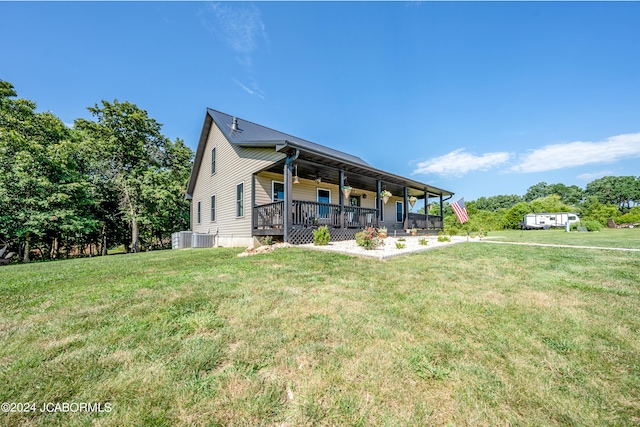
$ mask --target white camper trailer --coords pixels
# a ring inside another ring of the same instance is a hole
[[[559,212],[561,213],[550,213],[528,214],[524,215],[524,220],[522,224],[522,229],[548,229],[552,227],[565,227],[567,222],[570,224],[581,221],[576,213]]]

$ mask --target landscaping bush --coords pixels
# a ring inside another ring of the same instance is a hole
[[[440,232],[438,236],[438,242],[449,242],[451,241],[450,237],[441,232]]]
[[[584,220],[584,219],[579,222],[573,223],[569,226],[572,231],[576,231],[578,227],[586,227],[589,232],[602,230],[603,226],[599,221],[593,220]]]
[[[361,232],[356,233],[356,243],[360,246],[368,250],[371,250],[376,248],[382,244],[384,244],[383,240],[379,238],[376,229],[372,227],[369,227]]]
[[[322,226],[317,229],[313,231],[314,245],[320,246],[329,244],[330,239],[330,235],[327,226]]]
[[[587,227],[587,230],[591,232],[592,231],[598,231],[602,229],[603,227],[601,223],[597,221],[593,220],[587,220],[585,221],[581,221],[580,225]]]

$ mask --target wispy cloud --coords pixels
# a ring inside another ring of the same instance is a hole
[[[584,181],[590,181],[606,176],[616,174],[612,171],[608,170],[604,170],[604,171],[595,172],[591,173],[585,173],[577,176],[577,179]]]
[[[459,149],[445,155],[417,163],[417,167],[411,174],[436,174],[444,176],[449,176],[460,177],[471,171],[480,170],[487,170],[501,165],[509,160],[510,154],[506,152],[496,152],[479,155],[463,151],[465,149]]]
[[[511,171],[526,173],[547,171],[591,164],[611,163],[629,157],[640,157],[640,133],[626,134],[611,137],[603,141],[595,142],[588,142],[578,141],[561,144],[553,144],[531,151],[523,156],[520,162],[512,167]]]
[[[230,2],[232,3],[211,3],[200,12],[202,23],[209,32],[214,35],[233,51],[237,62],[242,66],[250,76],[253,72],[253,56],[262,43],[269,43],[265,25],[262,19],[260,11],[255,5],[249,5],[242,3]],[[234,78],[235,83],[249,94],[264,98],[264,94],[259,88],[256,80],[250,77],[251,85],[242,84]]]
[[[246,92],[251,95],[254,95],[264,99],[264,95],[263,94],[257,86],[257,84],[253,81],[252,80],[252,85],[253,89],[245,85],[233,77],[233,81]]]
[[[238,54],[245,55],[251,55],[258,47],[260,40],[267,41],[267,35],[265,30],[265,26],[262,20],[260,10],[254,5],[247,5],[239,3],[211,3],[205,8],[201,14],[203,25],[212,33],[219,37],[232,49]]]

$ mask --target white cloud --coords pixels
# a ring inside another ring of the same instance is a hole
[[[531,151],[524,155],[520,163],[512,167],[511,171],[527,173],[547,171],[591,164],[610,163],[629,157],[640,157],[640,133],[626,134],[611,137],[603,141],[595,142],[588,142],[578,141],[561,144],[553,144]]]
[[[591,181],[602,177],[616,174],[612,171],[608,170],[603,171],[591,173],[585,173],[577,176],[577,179],[584,181]]]
[[[267,40],[267,35],[265,30],[265,26],[262,20],[260,10],[254,5],[245,6],[239,3],[212,3],[201,14],[203,24],[211,33],[215,34],[219,37],[232,49],[239,54],[243,56],[237,60],[245,65],[250,62],[250,56],[258,47],[260,39]]]
[[[210,3],[207,8],[200,11],[200,15],[203,24],[208,31],[216,36],[234,52],[235,60],[244,68],[248,75],[252,76],[253,60],[253,54],[259,47],[261,42],[268,43],[268,39],[264,24],[262,20],[260,11],[256,6],[233,2],[234,3]],[[236,84],[249,94],[264,99],[264,95],[254,78],[250,77],[251,85],[246,85],[233,78]]]
[[[486,154],[478,155],[466,152],[462,149],[458,149],[448,154],[421,162],[417,163],[417,167],[411,174],[436,174],[446,176],[454,176],[459,177],[471,171],[480,170],[487,170],[491,168],[496,167],[508,161],[510,157],[510,153],[504,152],[484,153]]]
[[[253,89],[245,85],[234,78],[233,81],[240,87],[249,94],[257,96],[263,99],[264,99],[264,96],[260,90],[255,83],[256,82],[252,82],[252,85]]]

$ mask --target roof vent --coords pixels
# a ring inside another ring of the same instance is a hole
[[[237,131],[238,129],[238,119],[235,117],[233,117],[232,122],[232,126],[231,128],[233,131]]]

